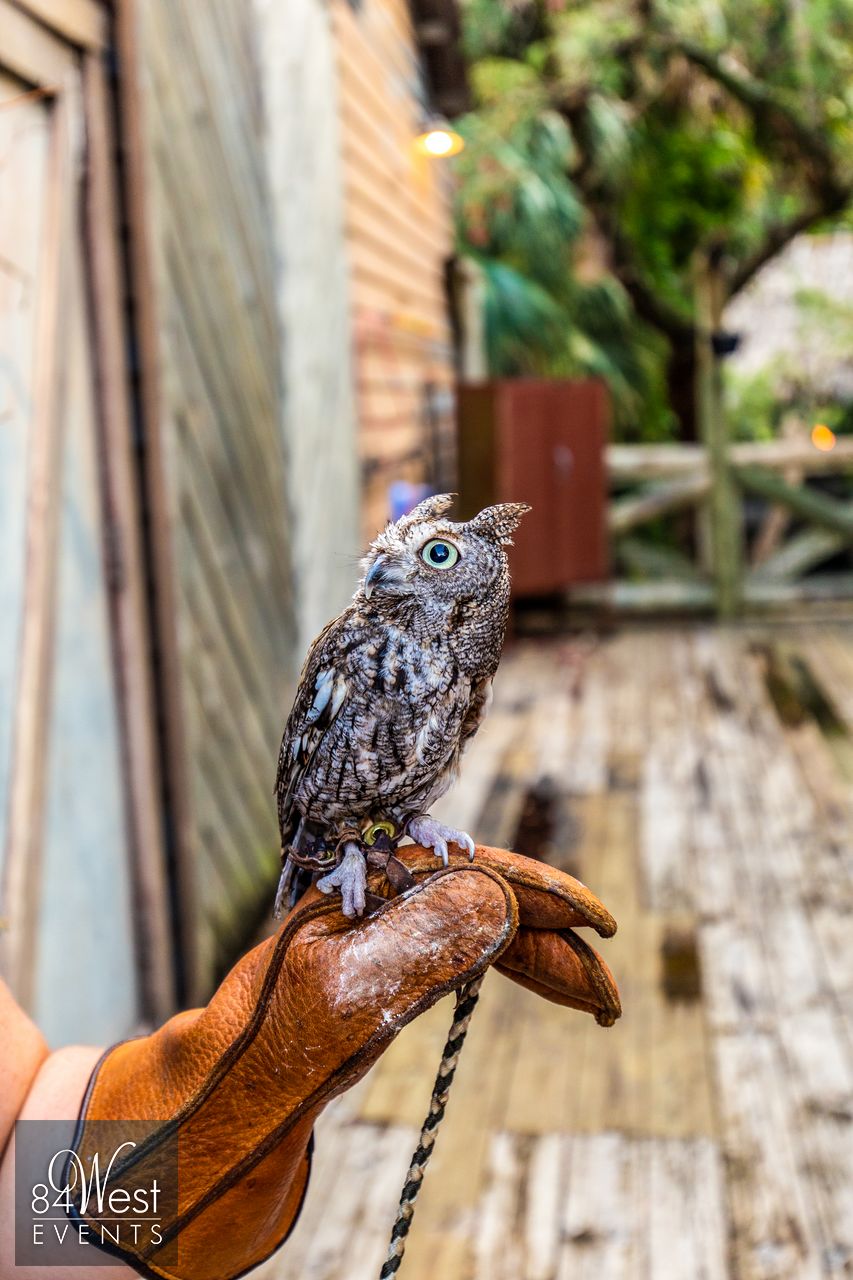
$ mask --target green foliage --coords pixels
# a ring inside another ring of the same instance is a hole
[[[485,277],[489,358],[495,374],[600,372],[611,384],[623,435],[663,439],[676,428],[668,403],[667,360],[693,343],[693,264],[698,252],[717,252],[732,294],[798,231],[848,217],[853,175],[853,0],[821,0],[777,5],[758,0],[470,0],[462,8],[476,107],[461,124],[468,146],[458,160],[459,187],[456,207],[459,250],[480,262]]]
[[[539,77],[528,67],[508,59],[488,57],[475,66],[472,77],[482,108],[459,123],[467,144],[457,163],[456,219],[459,251],[477,262],[483,275],[486,343],[490,368],[496,375],[604,376],[612,388],[617,416],[629,434],[640,436],[652,429],[646,406],[654,401],[655,358],[653,336],[639,337],[629,298],[617,278],[608,274],[584,282],[575,266],[585,224],[585,211],[568,173],[576,158],[570,131],[560,114],[548,109]],[[659,395],[655,423],[667,411]]]

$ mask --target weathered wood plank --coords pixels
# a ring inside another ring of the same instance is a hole
[[[843,549],[846,541],[845,535],[830,530],[809,528],[791,537],[750,572],[747,579],[747,587],[752,582],[784,580],[799,578]]]
[[[707,473],[707,456],[704,446],[696,444],[678,444],[638,445],[610,444],[607,448],[607,461],[608,471],[612,478],[627,479],[655,479],[667,477]]]
[[[680,552],[672,548],[645,541],[639,537],[619,537],[614,546],[614,553],[618,563],[630,572],[658,578],[683,579],[690,581],[703,581],[702,571]]]
[[[28,86],[44,89],[50,97],[59,94],[69,80],[70,62],[70,51],[45,28],[8,0],[0,0],[0,27],[3,33],[2,50],[2,64],[5,72],[13,74]],[[18,97],[22,90],[17,85],[15,93],[4,95],[6,103]]]
[[[106,43],[107,14],[103,7],[94,0],[14,0],[18,7],[26,10],[36,19],[70,42],[83,48],[98,50]]]
[[[728,1275],[722,1163],[717,1145],[707,1140],[693,1142],[656,1140],[643,1145],[638,1173],[646,1175],[644,1190],[648,1200],[640,1200],[634,1211],[637,1217],[645,1207],[648,1215],[648,1273],[650,1277],[666,1276],[670,1280],[727,1280]]]
[[[853,539],[853,512],[849,505],[829,497],[815,489],[790,484],[776,474],[757,466],[739,467],[737,474],[741,484],[750,491],[786,507],[803,518],[841,535],[848,540]]]
[[[758,466],[762,468],[783,471],[793,467],[801,468],[805,474],[819,474],[845,470],[853,466],[853,440],[843,438],[838,440],[832,451],[824,452],[816,449],[806,440],[778,440],[763,442],[733,442],[729,447],[729,459],[735,467]],[[701,472],[707,465],[707,457],[703,446],[694,444],[672,444],[638,445],[612,444],[607,449],[608,469],[612,477],[622,479],[654,479]]]
[[[785,1275],[811,1280],[822,1274],[820,1247],[813,1228],[813,1208],[798,1170],[792,1143],[792,1123],[779,1087],[785,1076],[785,1067],[771,1037],[765,1035],[731,1036],[717,1036],[715,1046],[725,1124],[724,1146],[729,1170],[729,1203],[737,1271],[746,1280],[762,1280]]]
[[[27,420],[26,507],[23,542],[16,551],[24,560],[20,614],[14,620],[17,634],[16,683],[8,709],[15,732],[9,755],[8,793],[3,797],[7,814],[3,870],[3,896],[8,925],[0,937],[6,978],[17,1000],[31,1008],[34,988],[50,700],[53,677],[61,465],[65,422],[61,391],[69,355],[61,339],[60,318],[70,301],[70,271],[75,251],[74,237],[76,161],[73,138],[79,123],[79,101],[73,94],[72,70],[67,53],[43,32],[60,61],[69,90],[58,98],[47,121],[39,110],[27,123],[34,133],[33,159],[45,168],[29,190],[42,196],[41,221],[43,247],[35,276],[18,281],[37,298],[33,327],[24,326],[32,349],[22,351],[15,397]],[[0,5],[0,19],[15,51],[19,20],[29,26],[34,25],[18,11],[7,14]]]
[[[558,1280],[617,1280],[628,1275],[642,1275],[646,1270],[645,1243],[633,1228],[634,1211],[637,1207],[634,1179],[634,1152],[628,1140],[614,1132],[573,1138],[568,1141],[568,1181],[564,1204],[560,1253],[556,1276]]]
[[[277,297],[277,260],[267,187],[264,123],[253,12],[237,0],[212,0],[192,13],[165,0],[152,0],[119,14],[123,57],[136,69],[139,91],[130,103],[135,228],[147,248],[147,284],[139,287],[139,303],[157,301],[144,318],[144,369],[159,365],[158,386],[144,385],[147,435],[153,441],[152,532],[160,568],[166,563],[170,618],[157,621],[178,635],[180,661],[169,665],[170,742],[188,765],[185,779],[178,778],[180,862],[190,904],[184,924],[187,942],[222,958],[222,939],[200,936],[193,922],[193,895],[201,900],[204,935],[215,926],[205,882],[209,871],[231,886],[216,917],[230,939],[236,939],[240,919],[262,905],[277,844],[271,788],[275,753],[297,659],[292,555],[288,521],[285,447],[281,427],[281,349]],[[200,997],[213,976],[189,955],[194,999]]]
[[[779,631],[718,631],[706,626],[687,635],[667,629],[623,632],[599,645],[556,644],[519,646],[510,657],[496,701],[500,741],[476,740],[470,753],[480,798],[517,731],[529,780],[548,768],[568,796],[575,829],[571,857],[619,918],[620,932],[601,949],[621,981],[625,1018],[605,1034],[588,1020],[542,1003],[495,975],[488,978],[418,1211],[407,1261],[413,1276],[630,1279],[807,1280],[843,1272],[851,1253],[853,1058],[843,1016],[853,1014],[849,823],[850,787],[816,725],[783,726],[766,688],[762,649]],[[407,1030],[366,1081],[357,1110],[375,1126],[418,1126],[450,1013],[447,1001]],[[784,644],[819,668],[843,716],[852,711],[838,691],[853,684],[853,631],[786,630]],[[662,991],[661,942],[669,929],[697,930],[701,962],[699,1000],[669,1001]],[[653,839],[662,805],[677,810],[678,839],[665,835],[667,858],[653,869],[658,910],[651,910],[639,845]],[[308,1197],[306,1232],[316,1234],[334,1200],[332,1173],[320,1163],[322,1205]],[[341,1210],[356,1238],[366,1192],[353,1186]],[[597,760],[579,794],[572,794],[574,770],[586,750]],[[335,1280],[355,1277],[340,1251],[321,1274]],[[294,1277],[311,1251],[297,1231]],[[330,1161],[342,1158],[352,1130],[333,1140]],[[662,786],[670,769],[673,784],[641,803],[644,785]],[[641,765],[650,742],[657,761],[652,779]],[[357,1244],[360,1270],[376,1253]],[[369,1230],[379,1239],[379,1195]]]
[[[148,609],[130,403],[125,364],[128,338],[125,325],[123,267],[119,250],[119,210],[113,169],[114,139],[111,126],[112,107],[101,60],[90,55],[83,61],[83,94],[87,137],[86,238],[92,291],[96,302],[92,312],[97,422],[101,447],[104,521],[114,561],[108,587],[118,706],[123,735],[128,818],[141,977],[146,1015],[153,1023],[170,1015],[176,1004],[174,955],[161,805],[161,778],[155,727]],[[105,14],[94,5],[70,5],[65,11],[71,21],[104,24]],[[80,38],[95,44],[97,32],[81,26]],[[39,3],[48,18],[58,6]]]
[[[707,495],[710,483],[708,475],[689,475],[682,479],[663,481],[650,485],[640,492],[612,500],[608,510],[608,525],[611,535],[623,534],[660,516],[689,507]]]

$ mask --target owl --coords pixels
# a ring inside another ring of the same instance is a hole
[[[466,523],[446,519],[453,495],[437,495],[428,498],[376,536],[362,564],[363,573],[350,605],[319,634],[306,659],[281,744],[275,787],[284,865],[275,907],[278,915],[311,873],[324,893],[340,890],[344,915],[361,915],[365,908],[367,862],[385,850],[385,859],[404,835],[433,850],[446,864],[451,843],[473,855],[472,837],[431,819],[429,809],[456,778],[461,753],[483,721],[502,647],[509,610],[510,580],[505,546],[529,506],[516,502],[488,507]]]

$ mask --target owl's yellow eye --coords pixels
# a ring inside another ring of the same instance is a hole
[[[459,559],[459,553],[455,545],[444,539],[431,539],[422,548],[420,554],[424,562],[432,568],[439,569],[447,569],[453,567]]]

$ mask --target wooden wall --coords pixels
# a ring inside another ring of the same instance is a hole
[[[153,272],[160,369],[160,424],[172,553],[178,660],[176,687],[189,808],[182,830],[179,873],[186,935],[194,947],[191,994],[208,991],[217,970],[230,959],[272,892],[278,861],[278,839],[271,793],[278,742],[288,707],[294,652],[294,606],[284,453],[280,428],[281,376],[275,276],[263,149],[263,116],[253,7],[244,0],[204,0],[190,5],[167,0],[144,0],[135,7],[145,168],[145,202]]]
[[[349,262],[360,453],[363,475],[363,533],[370,537],[387,519],[387,486],[397,478],[453,485],[452,365],[442,268],[452,249],[447,174],[444,164],[419,155],[413,145],[423,116],[424,93],[408,4],[403,0],[368,0],[360,5],[334,0],[346,207],[345,224]]]
[[[304,652],[323,626],[343,608],[352,594],[360,542],[360,477],[357,458],[348,267],[344,237],[344,200],[334,39],[328,4],[323,0],[254,0],[263,64],[263,87],[266,123],[266,151],[275,246],[284,384],[281,418],[287,453],[300,652]]]
[[[152,752],[145,622],[140,593],[133,502],[127,498],[131,451],[121,298],[115,282],[118,240],[111,199],[114,154],[104,102],[104,12],[86,1],[48,14],[41,6],[0,2],[0,549],[0,887],[0,970],[7,985],[54,1045],[72,1041],[104,1042],[136,1031],[141,1019],[160,1016],[172,1005],[172,965]]]

